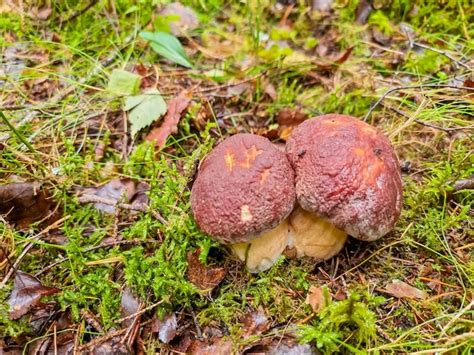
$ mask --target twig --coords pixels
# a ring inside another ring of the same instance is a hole
[[[474,300],[472,300],[467,306],[462,309],[453,317],[450,320],[443,328],[441,331],[442,336],[443,335],[446,335],[446,331],[464,314],[468,311],[474,308]]]
[[[79,16],[83,14],[92,7],[99,2],[97,1],[99,0],[91,0],[86,6],[81,9],[76,11],[69,16],[69,17],[64,20],[61,20],[60,18],[59,24],[61,25],[67,22],[71,21]]]
[[[267,70],[265,70],[260,73],[250,78],[237,82],[236,82],[225,84],[218,86],[206,88],[199,90],[195,91],[198,93],[204,93],[221,89],[240,85],[245,83],[250,82],[266,74]]]
[[[459,60],[451,56],[448,52],[431,47],[418,42],[413,41],[409,39],[411,47],[412,46],[414,46],[426,49],[445,56],[446,57],[455,63],[469,70],[471,70],[471,68],[467,65]]]
[[[133,240],[122,240],[120,241],[115,241],[111,243],[103,244],[87,248],[81,251],[85,253],[103,248],[113,247],[116,246],[126,244],[137,244],[143,241]],[[64,262],[70,259],[68,258],[70,257],[64,257],[47,266],[41,270],[37,272],[34,276],[37,277],[43,273]],[[148,240],[144,242],[150,242],[150,240]]]
[[[466,189],[474,189],[474,175],[472,175],[464,179],[458,180],[454,182],[453,189],[454,187],[454,192],[457,192]]]
[[[103,333],[103,329],[99,322],[95,319],[94,315],[89,311],[85,309],[82,309],[80,313],[83,318],[85,319],[87,323],[100,333]]]
[[[390,89],[383,94],[370,108],[362,121],[366,122],[376,107],[389,95],[394,92],[402,90],[412,89],[435,88],[448,88],[452,89],[474,91],[474,88],[470,87],[458,86],[451,85],[435,84],[422,84],[418,85],[406,86],[401,86]]]
[[[67,219],[71,217],[69,216],[65,216],[59,220],[49,226],[39,233],[33,237],[29,239],[30,241],[25,247],[24,249],[15,262],[0,284],[0,289],[2,289],[6,284],[10,278],[17,269],[22,260],[30,249],[34,246],[34,241],[38,240],[42,235],[46,233],[50,230],[55,228],[61,223]]]
[[[107,334],[94,339],[91,341],[83,345],[78,348],[79,353],[82,353],[83,350],[96,345],[103,343],[107,341],[123,334],[127,331],[127,327]]]
[[[190,307],[190,312],[192,316],[194,325],[195,325],[197,336],[197,338],[200,340],[204,340],[201,328],[197,319],[196,315],[192,309]]]
[[[127,316],[119,319],[119,320],[116,322],[121,323],[126,320],[137,316],[142,314],[150,310],[163,303],[165,301],[161,300],[141,310]]]
[[[156,211],[150,209],[148,205],[144,203],[136,203],[130,204],[117,202],[116,200],[104,198],[96,195],[90,194],[84,194],[78,198],[80,203],[98,203],[116,207],[120,209],[131,210],[148,213],[151,213],[154,218],[155,218],[163,224],[168,226],[168,222]]]

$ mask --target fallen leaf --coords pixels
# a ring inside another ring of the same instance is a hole
[[[370,14],[372,10],[372,6],[370,2],[367,0],[360,0],[356,10],[356,16],[355,14],[356,22],[356,23],[361,24],[366,24]]]
[[[141,76],[127,71],[118,69],[114,69],[111,74],[108,85],[107,90],[112,93],[116,95],[131,95],[135,94],[138,90],[140,86],[141,80]]]
[[[177,329],[178,324],[176,316],[173,312],[172,314],[165,315],[161,321],[156,315],[153,316],[152,321],[152,333],[158,333],[158,337],[160,341],[167,344],[176,337]]]
[[[205,265],[200,262],[199,258],[200,250],[198,249],[193,252],[189,252],[187,256],[188,266],[187,274],[189,281],[201,289],[210,291],[218,285],[222,281],[225,276],[226,272],[225,268],[221,267],[210,267]]]
[[[245,354],[255,354],[278,355],[316,355],[321,354],[313,345],[307,344],[299,344],[297,339],[287,335],[279,336],[268,337],[264,337],[260,339],[257,343],[254,342],[251,346],[245,349]]]
[[[199,25],[199,21],[197,16],[193,9],[189,7],[185,6],[178,2],[174,2],[166,5],[159,13],[162,16],[169,18],[169,24],[170,30],[173,35],[178,36],[182,35],[188,32],[188,31],[196,29]]]
[[[295,127],[307,119],[308,119],[308,115],[305,113],[297,109],[284,108],[279,111],[277,115],[276,120],[278,124],[278,137],[283,140],[286,140],[292,132]]]
[[[398,280],[393,280],[392,282],[387,284],[385,287],[386,292],[392,295],[397,298],[425,299],[427,296],[425,292],[414,287],[402,281]]]
[[[276,119],[277,123],[281,126],[294,126],[298,125],[307,119],[308,119],[308,115],[305,113],[297,109],[283,108],[278,113]]]
[[[173,133],[177,133],[177,127],[182,113],[188,106],[190,102],[192,96],[191,92],[187,91],[182,91],[178,96],[170,100],[168,104],[168,109],[165,117],[161,126],[155,128],[151,130],[145,139],[149,141],[154,141],[156,145],[160,148],[164,146],[169,135]]]
[[[185,353],[200,355],[225,355],[232,354],[232,342],[225,340],[222,338],[212,338],[209,340],[203,340],[205,341],[197,340],[193,341],[190,346]]]
[[[132,180],[128,179],[114,179],[103,185],[94,189],[86,189],[83,191],[88,192],[86,193],[95,195],[110,201],[118,202],[122,198],[126,201],[124,202],[130,201],[136,192],[135,188],[135,184]],[[115,213],[115,206],[111,205],[112,204],[95,203],[94,206],[97,209],[106,213],[113,214]]]
[[[15,223],[21,226],[25,226],[35,221],[37,221],[43,218],[50,212],[53,202],[46,191],[42,187],[41,183],[31,182],[25,183],[13,183],[0,186],[0,214],[4,215],[5,219],[10,222]]]
[[[159,91],[154,88],[145,90],[144,94],[126,97],[124,110],[129,111],[129,120],[131,124],[131,135],[135,136],[139,131],[148,126],[162,116],[167,110],[167,106]]]
[[[277,98],[277,93],[275,88],[273,84],[269,82],[264,86],[264,91],[271,99],[275,101]]]
[[[352,52],[354,47],[348,47],[341,56],[334,61],[338,64],[343,64],[349,57]]]
[[[243,334],[242,334],[244,338],[262,333],[270,328],[270,322],[268,318],[264,312],[260,307],[257,311],[254,311],[245,315],[244,316],[241,321],[243,324]]]
[[[115,355],[129,355],[134,353],[127,345],[122,342],[124,336],[116,336],[106,340],[96,345],[90,350],[81,352],[81,354],[96,355],[114,354]],[[107,333],[104,337],[108,337]]]
[[[140,302],[136,296],[132,293],[130,289],[126,288],[122,293],[120,310],[122,318],[126,318],[122,323],[123,327],[128,327],[132,325],[134,321],[134,317],[127,318],[127,317],[131,316],[135,314],[139,311],[140,307]]]
[[[60,291],[56,288],[43,286],[38,279],[22,271],[17,271],[12,292],[7,301],[10,307],[10,311],[9,316],[12,321],[18,319],[28,312],[32,307],[40,305],[40,301],[41,297],[51,295]]]
[[[34,7],[29,11],[29,14],[32,18],[40,20],[47,20],[50,16],[52,12],[52,9],[49,7],[44,7],[40,8]]]
[[[332,6],[333,0],[313,0],[312,3],[312,9],[318,11],[324,12],[328,12],[330,11]]]
[[[325,298],[324,291],[321,287],[319,287],[312,285],[309,290],[306,298],[305,303],[309,305],[312,308],[313,312],[317,313],[322,310],[326,302]]]
[[[463,84],[464,87],[473,88],[474,86],[474,80],[470,78],[469,78],[465,79],[465,80]]]

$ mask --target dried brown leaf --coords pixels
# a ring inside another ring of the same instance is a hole
[[[126,202],[130,201],[135,194],[136,193],[135,184],[131,179],[113,179],[107,183],[97,188],[85,189],[85,193],[95,195],[101,198],[115,202],[119,202],[123,198]],[[95,203],[94,207],[101,211],[111,214],[115,213],[115,206],[108,204],[99,203]]]
[[[316,313],[318,313],[324,307],[325,303],[325,298],[323,288],[312,285],[309,290],[306,298],[305,303],[311,306],[312,310]]]
[[[283,108],[278,112],[276,120],[279,125],[282,126],[294,126],[298,125],[307,119],[308,119],[308,115],[305,113],[297,109],[285,108]]]
[[[262,333],[270,328],[270,322],[265,313],[260,307],[258,310],[247,314],[242,318],[243,328],[243,337],[245,338],[254,335]]]
[[[32,182],[26,183],[13,183],[0,186],[0,214],[5,215],[4,218],[8,221],[17,224],[21,226],[25,226],[35,221],[42,219],[50,212],[53,202],[47,193],[42,187],[40,183]]]
[[[199,257],[200,251],[199,249],[193,252],[189,252],[187,256],[188,265],[188,269],[187,274],[189,280],[200,289],[210,291],[218,285],[224,278],[226,273],[226,269],[222,267],[210,267],[205,265],[200,262]]]
[[[221,338],[211,338],[210,340],[206,340],[202,341],[198,340],[193,341],[190,346],[185,353],[191,354],[202,355],[225,355],[232,354],[232,341],[227,341]]]
[[[156,145],[160,148],[164,146],[169,135],[173,133],[177,133],[177,126],[181,117],[182,112],[187,108],[190,102],[192,95],[192,93],[188,91],[182,91],[178,96],[172,99],[168,103],[168,109],[165,117],[161,126],[152,129],[146,137],[145,139],[149,141],[154,141]]]
[[[167,4],[159,14],[162,16],[170,16],[170,21],[169,25],[172,34],[176,36],[182,35],[188,31],[196,29],[199,25],[199,21],[197,16],[193,9],[189,7],[184,6],[178,2]]]
[[[402,281],[398,280],[393,280],[392,282],[387,284],[385,287],[386,292],[392,295],[397,298],[425,299],[427,296],[425,292],[414,287]]]
[[[133,317],[127,318],[127,317],[131,316],[139,311],[140,307],[140,302],[138,298],[132,293],[130,289],[126,288],[122,294],[120,312],[121,310],[121,317],[126,319],[122,323],[123,327],[127,327],[131,326],[134,321]]]
[[[29,311],[32,307],[40,305],[40,299],[44,296],[52,295],[60,291],[56,288],[43,286],[38,279],[22,271],[17,271],[12,292],[7,301],[10,307],[10,312],[9,316],[12,321],[18,319]]]
[[[356,23],[361,24],[366,24],[369,16],[372,10],[372,6],[368,0],[360,0],[356,10]]]
[[[164,343],[168,344],[172,340],[176,337],[178,323],[177,320],[176,315],[173,313],[164,316],[164,317],[161,321],[155,314],[152,320],[152,333],[158,333],[159,340]]]

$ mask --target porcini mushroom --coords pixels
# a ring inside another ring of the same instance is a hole
[[[204,160],[200,166],[191,194],[191,207],[196,222],[201,230],[220,242],[232,245],[235,254],[245,261],[250,272],[259,272],[268,269],[282,253],[288,242],[289,223],[286,219],[293,209],[295,201],[294,174],[285,154],[274,147],[267,138],[251,134],[238,134],[228,138],[218,145]]]
[[[368,241],[376,240],[392,230],[400,214],[402,202],[402,183],[399,165],[395,152],[388,139],[375,128],[353,117],[335,114],[329,114],[305,121],[293,131],[286,144],[286,153],[295,173],[297,201],[303,210],[296,209],[293,216],[290,216],[291,230],[290,245],[295,245],[299,255],[321,256],[324,260],[336,254],[342,247],[346,233],[358,239]],[[329,247],[332,241],[333,248]]]

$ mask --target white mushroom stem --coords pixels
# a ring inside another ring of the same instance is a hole
[[[290,220],[289,248],[296,248],[296,257],[307,256],[322,260],[327,260],[340,252],[344,245],[347,239],[347,233],[338,229],[328,222],[307,211],[303,210],[301,207],[297,206],[288,219]]]
[[[290,227],[288,218],[287,218],[275,228],[260,235],[260,236],[248,243],[242,243],[234,244],[230,246],[232,250],[239,258],[241,260],[245,262],[248,269],[251,273],[256,273],[264,271],[270,268],[274,264],[285,249],[287,247],[289,239],[289,231]]]

